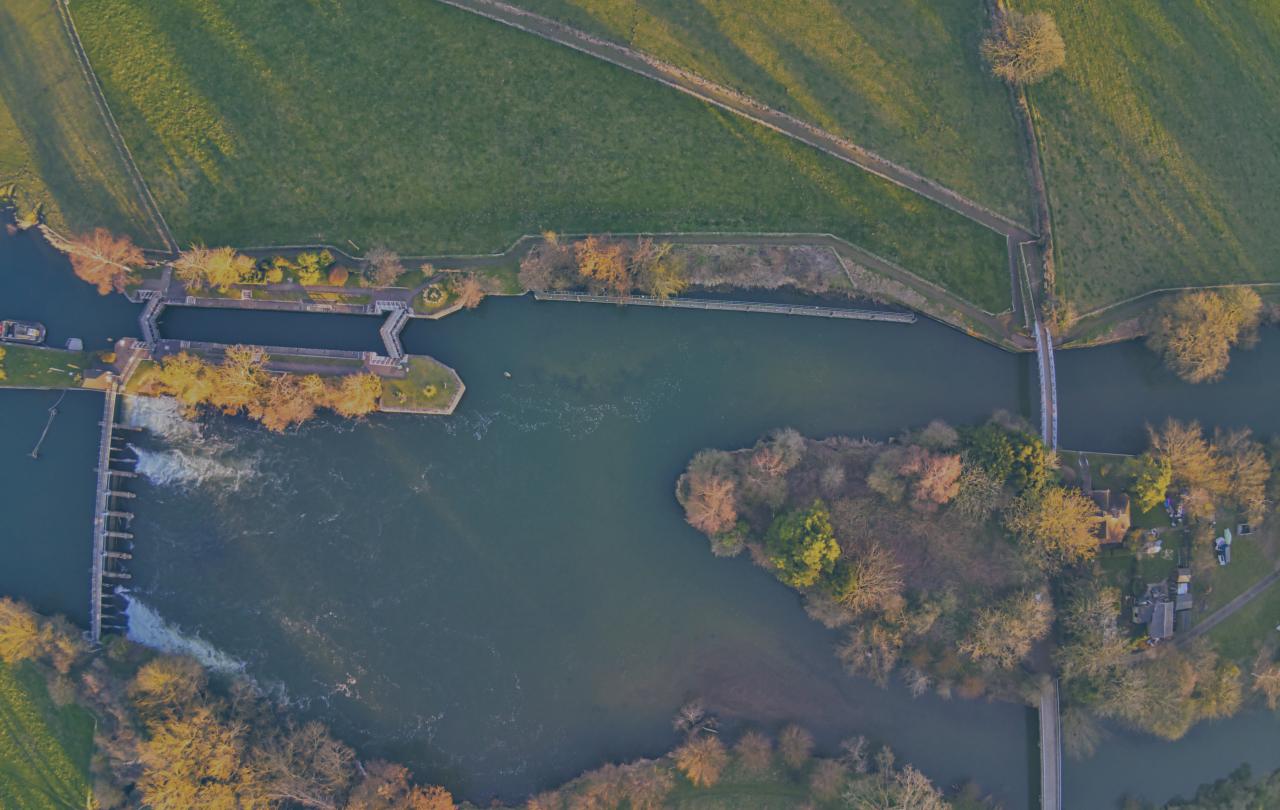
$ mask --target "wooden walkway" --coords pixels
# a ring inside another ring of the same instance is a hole
[[[1059,810],[1063,807],[1062,798],[1062,755],[1058,684],[1056,678],[1049,681],[1041,692],[1039,708],[1041,775],[1041,810]]]
[[[567,292],[535,292],[536,300],[557,301],[566,301],[692,309],[771,313],[776,314],[903,323],[914,323],[917,319],[915,312],[901,312],[799,305],[777,304],[706,299],[670,298],[663,299],[643,296],[606,296]]]

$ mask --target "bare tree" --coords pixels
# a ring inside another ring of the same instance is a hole
[[[401,261],[399,254],[387,248],[379,246],[371,249],[365,256],[365,274],[374,287],[388,287],[394,284],[397,278],[406,271]]]
[[[96,228],[90,233],[70,238],[65,246],[70,258],[75,274],[83,280],[95,285],[101,295],[105,295],[113,291],[123,292],[127,285],[136,277],[135,268],[142,266],[145,261],[141,249],[134,245],[128,236],[115,236],[105,228]]]
[[[1014,84],[1029,84],[1038,82],[1065,65],[1065,46],[1055,21],[1050,14],[1043,12],[1027,14],[1008,10],[982,43],[981,52],[991,66],[992,72],[998,77]]]

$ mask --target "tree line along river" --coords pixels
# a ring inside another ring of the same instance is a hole
[[[469,387],[456,415],[446,419],[379,416],[355,425],[325,419],[283,437],[222,416],[195,425],[153,402],[132,406],[127,417],[154,430],[136,437],[140,472],[131,620],[136,636],[155,644],[195,643],[204,657],[248,672],[367,752],[397,758],[467,798],[516,797],[607,761],[660,753],[674,741],[669,717],[682,701],[699,695],[730,725],[805,723],[828,749],[852,733],[884,741],[943,785],[973,777],[1012,808],[1031,806],[1037,762],[1033,712],[1007,704],[911,697],[900,684],[884,689],[843,674],[831,650],[838,637],[808,619],[793,594],[744,560],[718,561],[684,520],[671,494],[677,474],[698,448],[743,446],[779,424],[810,434],[886,435],[937,417],[964,424],[1002,408],[1034,415],[1033,359],[1007,354],[930,321],[907,325],[533,302],[527,299],[490,299],[476,311],[409,325],[404,346],[457,368]],[[56,393],[0,391],[5,515],[0,591],[85,621],[98,394],[72,393],[64,402],[38,462],[27,457]],[[1238,354],[1225,382],[1204,388],[1181,385],[1137,344],[1063,353],[1058,358],[1062,444],[1069,448],[1130,452],[1142,446],[1144,424],[1169,415],[1275,433],[1280,335],[1270,331],[1256,350]],[[1257,770],[1280,767],[1277,718],[1256,710],[1198,728],[1173,745],[1116,731],[1090,761],[1065,763],[1067,807],[1108,807],[1126,790],[1160,801],[1251,761]],[[29,236],[0,237],[0,307],[5,315],[44,321],[53,346],[77,335],[92,349],[136,330],[136,307],[77,282],[59,254]],[[167,337],[333,348],[378,349],[376,319],[182,309],[169,311],[161,327]]]

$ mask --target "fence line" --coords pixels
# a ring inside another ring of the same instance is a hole
[[[663,299],[644,296],[608,296],[569,292],[535,292],[535,300],[568,301],[675,308],[751,312],[761,312],[775,314],[905,323],[914,323],[917,319],[915,312],[902,312],[826,307],[807,305],[776,304],[708,299],[669,298]]]

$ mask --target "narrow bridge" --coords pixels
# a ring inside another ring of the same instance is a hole
[[[1062,757],[1058,683],[1056,678],[1050,680],[1041,691],[1039,709],[1041,772],[1041,810],[1061,810],[1063,806],[1062,799]]]
[[[1024,323],[1035,339],[1040,407],[1040,431],[1042,439],[1047,447],[1055,450],[1058,446],[1058,406],[1056,382],[1056,366],[1052,332],[1040,319],[1039,309],[1035,301],[1029,268],[1030,262],[1026,255],[1029,248],[1036,254],[1034,243],[1025,242],[1017,246],[1017,259],[1021,269],[1021,278],[1018,279],[1023,306]]]

